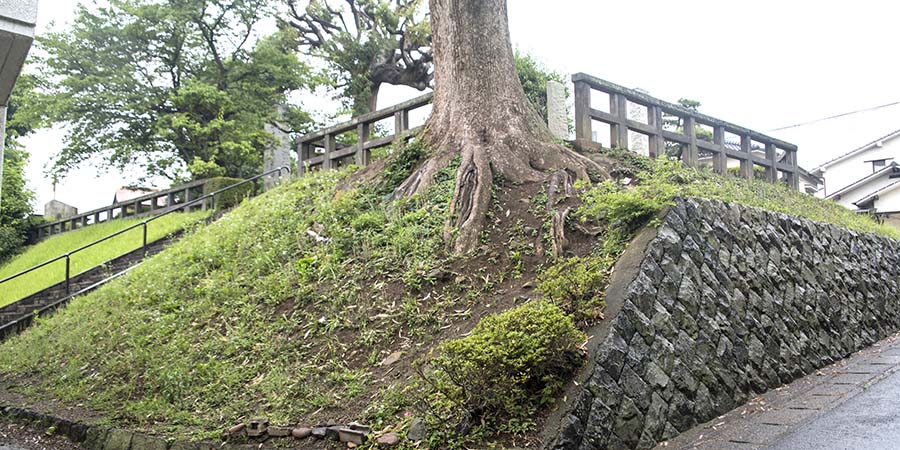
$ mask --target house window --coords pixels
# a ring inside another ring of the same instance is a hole
[[[880,159],[867,161],[865,162],[870,162],[872,165],[872,171],[873,173],[878,171],[882,169],[887,165],[887,161],[894,159],[892,158],[888,158],[884,159]]]

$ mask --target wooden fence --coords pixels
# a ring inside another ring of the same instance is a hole
[[[610,142],[612,147],[629,149],[629,132],[642,134],[649,140],[648,152],[651,159],[665,154],[666,144],[670,143],[682,146],[681,157],[687,166],[698,167],[701,151],[711,157],[713,171],[722,174],[727,172],[729,158],[740,162],[739,174],[743,177],[750,178],[754,176],[754,166],[765,168],[765,180],[772,182],[784,181],[795,189],[799,188],[800,170],[797,163],[797,147],[794,145],[650,96],[583,73],[579,73],[572,76],[574,84],[576,142],[587,145],[594,142],[592,124],[594,120],[608,124],[610,129]],[[593,89],[609,96],[609,112],[594,109],[591,102]],[[646,123],[629,117],[629,107],[646,108]],[[697,132],[700,125],[711,128],[712,141],[702,139]],[[726,145],[726,132],[739,137],[739,145]],[[672,129],[663,122],[665,117],[681,124],[680,129]],[[763,157],[753,154],[756,148],[765,153]]]
[[[649,141],[649,157],[664,155],[667,144],[681,146],[681,159],[689,166],[699,166],[702,152],[704,159],[710,159],[714,171],[723,175],[728,169],[728,159],[740,161],[739,175],[748,178],[753,177],[757,166],[765,169],[765,178],[772,183],[782,181],[797,189],[799,185],[800,170],[797,164],[797,146],[753,131],[585,74],[579,73],[572,77],[575,87],[575,108],[576,142],[585,146],[594,146],[592,121],[604,122],[610,126],[611,147],[629,148],[629,132],[643,134]],[[370,162],[371,150],[410,138],[422,127],[409,129],[409,112],[432,103],[432,94],[427,94],[395,106],[360,116],[349,121],[302,137],[298,144],[298,174],[317,169],[330,169],[351,161],[359,165],[366,165]],[[394,134],[372,138],[371,131],[376,123],[394,116]],[[592,89],[609,95],[609,112],[595,109],[591,105]],[[633,119],[628,116],[629,107],[646,108],[646,122]],[[354,132],[355,144],[342,146],[337,142],[340,135]],[[711,128],[712,141],[707,140],[697,133],[699,127]],[[665,126],[664,117],[683,124],[679,129]],[[732,145],[726,141],[726,133],[734,135],[737,141]],[[759,157],[754,151],[765,155]]]
[[[298,175],[308,170],[335,168],[350,160],[359,165],[368,165],[371,158],[371,150],[390,145],[397,141],[404,141],[415,135],[421,127],[409,128],[409,116],[411,111],[430,105],[433,94],[429,93],[394,106],[357,117],[347,122],[301,137],[298,146]],[[394,117],[394,134],[374,138],[371,133],[376,123]],[[340,146],[337,141],[339,136],[349,132],[355,132],[356,144]]]
[[[32,230],[33,238],[38,240],[45,237],[108,221],[114,219],[129,217],[138,217],[148,214],[178,207],[203,196],[204,183],[208,180],[199,180],[164,191],[155,192],[120,203],[96,209],[60,220],[38,225]],[[201,205],[195,204],[187,207],[186,210],[206,208],[206,202]]]

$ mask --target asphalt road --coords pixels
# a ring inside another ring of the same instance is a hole
[[[900,372],[896,372],[871,386],[868,390],[850,399],[836,408],[825,413],[795,431],[787,434],[773,445],[769,446],[766,450],[841,450],[845,449],[892,450],[900,448]]]

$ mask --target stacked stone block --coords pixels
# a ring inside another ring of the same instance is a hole
[[[657,444],[740,405],[753,396],[782,385],[852,353],[900,329],[900,242],[769,211],[716,201],[693,199],[677,201],[666,215],[654,239],[648,244],[640,269],[624,294],[623,307],[591,360],[592,372],[550,448],[572,450],[653,448]]]

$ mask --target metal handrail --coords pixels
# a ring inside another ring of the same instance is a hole
[[[142,247],[145,253],[147,249],[147,227],[148,223],[172,213],[190,208],[191,206],[205,201],[211,198],[211,202],[214,206],[216,195],[226,191],[254,181],[277,172],[280,178],[285,170],[289,175],[291,172],[290,166],[282,166],[262,173],[255,176],[202,196],[196,199],[183,204],[179,204],[174,208],[118,231],[77,248],[55,258],[51,259],[20,272],[2,279],[0,283],[1,284],[19,277],[58,261],[65,259],[66,263],[66,277],[65,281],[66,289],[66,295],[70,295],[70,278],[71,280],[70,268],[71,256],[76,253],[108,240],[138,227],[143,227],[143,243]]]

